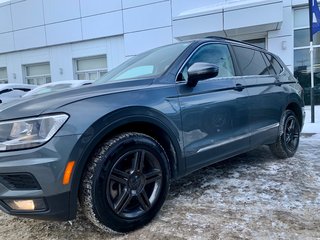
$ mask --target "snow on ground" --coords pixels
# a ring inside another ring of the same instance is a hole
[[[306,106],[305,109],[306,114],[304,128],[303,126],[302,133],[316,133],[320,134],[320,105],[316,106],[315,107],[315,122],[313,123],[311,123],[311,106]]]
[[[139,230],[125,235],[114,235],[102,232],[98,230],[80,214],[71,224],[67,222],[62,223],[41,221],[13,217],[0,212],[0,239],[12,240],[21,239],[123,239],[139,239],[143,240],[156,239],[209,239],[320,239],[320,130],[320,108],[316,107],[316,123],[310,123],[310,108],[306,107],[306,122],[301,139],[298,151],[294,157],[288,159],[280,160],[273,157],[268,148],[264,146],[247,153],[210,166],[172,183],[168,198],[159,214],[150,224]]]

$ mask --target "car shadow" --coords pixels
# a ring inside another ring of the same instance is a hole
[[[204,188],[201,186],[207,185],[211,181],[221,181],[227,180],[230,178],[238,178],[240,172],[243,179],[248,178],[253,174],[253,170],[256,174],[257,169],[262,169],[267,170],[268,163],[273,163],[279,160],[275,157],[271,153],[268,146],[261,146],[261,147],[225,160],[211,165],[196,171],[184,177],[177,180],[174,180],[171,184],[169,195],[169,199],[175,198],[177,196],[181,194],[183,195],[188,193],[188,191],[199,191],[199,189]]]

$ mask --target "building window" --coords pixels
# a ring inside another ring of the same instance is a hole
[[[42,64],[25,65],[25,82],[29,84],[40,85],[51,82],[50,68],[50,64],[48,63],[40,63]]]
[[[303,8],[295,9],[294,14],[294,75],[298,80],[305,91],[304,98],[306,104],[309,105],[310,103],[311,72],[310,59],[309,19],[308,15],[309,11],[307,7]],[[320,34],[315,34],[313,39],[314,51],[314,76],[315,86],[314,90],[315,104],[320,104]]]
[[[1,69],[0,67],[0,84],[3,83],[8,83],[8,78],[7,71],[6,67],[2,67]]]
[[[258,38],[260,39],[255,39],[245,40],[243,41],[251,44],[252,44],[256,46],[264,49],[266,48],[266,44],[264,43],[266,43],[265,38]]]
[[[99,56],[89,57],[77,59],[74,60],[75,64],[75,71],[76,79],[83,80],[95,80],[107,73],[107,60],[105,55],[101,56]]]

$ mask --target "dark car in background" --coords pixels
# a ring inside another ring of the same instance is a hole
[[[301,86],[279,58],[266,50],[244,43],[222,38],[209,38],[168,45],[148,51],[130,59],[93,84],[76,89],[25,99],[0,107],[0,205],[2,210],[11,215],[54,220],[69,220],[75,218],[79,202],[84,213],[98,227],[126,233],[143,226],[153,219],[165,201],[171,181],[206,166],[256,148],[261,145],[269,145],[273,154],[279,158],[292,157],[298,149],[300,133],[304,120],[304,106]]]
[[[8,83],[10,84],[0,84],[0,103],[6,103],[20,98],[31,90],[37,87],[35,85],[25,84],[17,84],[11,83],[13,84]]]

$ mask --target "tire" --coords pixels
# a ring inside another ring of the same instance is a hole
[[[84,213],[95,225],[104,230],[110,230],[118,232],[128,232],[139,228],[145,225],[151,221],[159,211],[165,201],[169,187],[169,166],[168,159],[164,150],[158,142],[152,138],[146,135],[138,133],[123,133],[105,142],[97,148],[87,167],[84,175],[82,181],[80,193],[80,203]]]
[[[282,115],[280,122],[279,135],[276,142],[274,144],[270,145],[270,149],[273,154],[277,157],[281,159],[289,158],[290,157],[294,156],[294,155],[297,150],[299,144],[300,134],[300,125],[298,120],[296,116],[293,111],[289,110],[286,110]]]

